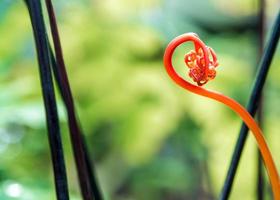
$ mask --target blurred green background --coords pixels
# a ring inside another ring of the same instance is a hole
[[[109,200],[148,200],[213,199],[217,198],[223,183],[241,123],[240,118],[226,107],[218,103],[192,94],[180,88],[172,82],[165,72],[162,61],[163,52],[168,42],[177,35],[187,32],[195,32],[210,46],[216,51],[220,65],[217,69],[217,78],[205,87],[220,91],[246,106],[259,58],[258,29],[258,17],[259,8],[257,0],[235,0],[231,1],[221,0],[87,0],[54,0],[70,82],[75,97],[77,109],[91,154],[91,159],[95,161],[98,177],[104,196]],[[34,44],[29,17],[23,1],[19,0],[0,0],[0,169],[0,200],[44,200],[55,199],[55,195],[42,99]],[[264,131],[279,170],[280,168],[279,121],[280,109],[279,105],[280,95],[279,75],[280,71],[280,52],[278,47],[269,75],[265,89],[264,122]],[[254,138],[250,135],[245,149],[234,185],[231,199],[256,199],[256,173],[257,153]],[[64,110],[59,99],[59,109],[71,194],[71,199],[78,200],[80,196]],[[270,34],[272,24],[280,6],[278,0],[268,0],[266,7],[266,36]],[[182,47],[176,52],[176,64],[184,70],[183,56],[189,49]],[[267,185],[267,199],[271,199]]]

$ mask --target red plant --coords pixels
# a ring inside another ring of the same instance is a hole
[[[210,80],[214,79],[216,75],[216,71],[215,69],[218,65],[216,54],[212,48],[206,46],[207,52],[205,55],[203,50],[199,45],[199,43],[195,40],[194,39],[195,50],[196,51],[192,50],[190,52],[185,55],[185,62],[189,69],[189,75],[197,85],[201,86],[205,84]],[[192,33],[188,33],[194,35],[195,37],[193,38],[198,38],[196,34]],[[212,59],[212,60],[209,59],[209,55],[211,55]]]
[[[280,200],[280,181],[278,173],[272,157],[261,130],[258,125],[244,107],[234,100],[220,93],[213,91],[208,90],[199,86],[206,84],[210,80],[214,79],[216,75],[215,69],[218,65],[217,58],[215,52],[211,48],[206,46],[199,38],[195,33],[187,33],[177,37],[169,43],[165,51],[164,58],[164,62],[165,68],[169,76],[179,85],[185,89],[190,91],[196,94],[210,98],[215,100],[228,106],[240,116],[246,124],[251,130],[254,135],[261,153],[265,165],[267,169],[269,178],[271,183],[274,197],[275,200]],[[186,54],[185,58],[185,62],[189,69],[189,75],[192,79],[198,86],[195,85],[187,81],[177,74],[173,66],[172,61],[172,57],[175,50],[178,46],[185,42],[193,42],[195,49]]]

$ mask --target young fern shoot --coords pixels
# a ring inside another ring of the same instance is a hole
[[[217,101],[224,104],[230,108],[239,115],[252,132],[256,140],[262,156],[264,163],[266,167],[271,184],[274,197],[275,200],[280,200],[280,181],[278,173],[270,151],[264,138],[261,130],[258,125],[253,118],[247,111],[244,107],[234,100],[220,93],[214,91],[208,90],[200,86],[204,85],[209,81],[215,78],[216,74],[215,68],[218,66],[217,58],[215,53],[213,49],[205,45],[199,38],[195,33],[187,33],[177,37],[170,42],[167,47],[165,51],[164,58],[164,62],[165,68],[168,74],[172,79],[177,84],[187,90],[194,93]],[[189,77],[198,85],[195,85],[187,81],[177,74],[172,63],[172,57],[176,48],[184,42],[192,42],[194,45],[194,49],[185,55],[185,62],[189,70]]]

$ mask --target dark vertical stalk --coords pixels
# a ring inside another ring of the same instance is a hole
[[[259,0],[259,6],[258,25],[258,42],[259,46],[258,51],[258,58],[260,58],[263,52],[264,41],[265,29],[265,0]],[[264,175],[262,159],[261,153],[260,152],[258,148],[257,150],[257,175],[256,194],[257,200],[264,200],[264,187],[265,189]],[[260,127],[263,127],[264,113],[263,111],[264,99],[263,95],[261,95],[260,100],[259,107],[257,113],[257,119]]]
[[[41,84],[44,102],[46,114],[48,133],[50,147],[54,174],[57,199],[60,200],[68,200],[69,196],[67,182],[67,178],[64,159],[63,149],[61,139],[59,124],[58,114],[57,110],[55,97],[54,88],[52,80],[50,64],[50,57],[48,49],[48,44],[45,36],[46,32],[44,25],[44,21],[40,1],[36,0],[25,0],[26,4],[28,8],[32,24],[36,47],[40,74]]]
[[[265,81],[276,49],[279,40],[280,30],[280,13],[279,11],[273,27],[271,35],[266,47],[263,55],[259,64],[259,67],[250,98],[247,108],[248,112],[253,116],[254,116],[258,108],[259,102]],[[222,191],[219,198],[221,200],[228,200],[232,187],[234,179],[240,159],[247,137],[248,133],[248,128],[243,122],[240,130],[238,139],[234,150],[229,168],[227,174],[223,187]]]
[[[98,185],[97,178],[95,174],[94,165],[92,165],[88,152],[87,146],[83,136],[82,134],[82,137],[84,148],[85,155],[86,161],[87,166],[89,175],[90,184],[93,190],[93,193],[96,200],[103,200],[102,195]],[[51,57],[52,61],[52,65],[56,81],[57,81],[58,87],[61,94],[61,96],[64,92],[62,85],[63,79],[62,81],[60,74],[59,76],[58,68],[59,68],[55,59],[52,49],[50,48]],[[64,99],[63,101],[66,107],[66,102]],[[69,109],[66,108],[69,113]],[[69,115],[68,113],[66,114]],[[69,116],[68,117],[69,119]]]
[[[55,58],[49,44],[49,49],[52,56],[52,65],[55,77],[64,103],[67,111],[68,121],[69,126],[70,134],[76,165],[83,199],[87,200],[98,199],[96,200],[102,199],[94,172],[94,168],[91,164],[84,139],[75,111],[74,102],[68,78],[61,45],[56,19],[53,7],[51,0],[45,0],[49,17],[53,41],[55,52]]]

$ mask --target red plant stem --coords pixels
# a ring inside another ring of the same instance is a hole
[[[234,100],[220,93],[213,91],[208,90],[190,83],[177,74],[173,66],[172,61],[172,57],[175,50],[182,43],[191,41],[195,43],[195,46],[199,45],[204,52],[206,63],[209,62],[207,51],[207,47],[205,45],[197,36],[192,33],[187,33],[177,37],[169,43],[165,51],[164,58],[164,62],[165,68],[168,74],[172,79],[177,84],[187,90],[194,93],[217,101],[224,104],[229,107],[234,111],[242,118],[245,123],[251,130],[256,140],[266,167],[268,174],[272,187],[274,198],[276,200],[280,200],[280,185],[279,176],[271,154],[264,138],[261,130],[253,118],[247,111],[244,107]]]

